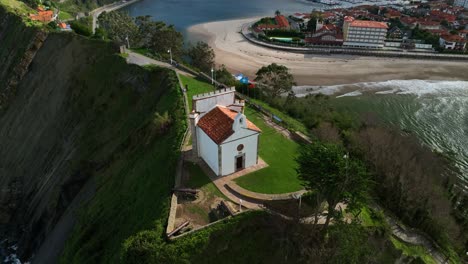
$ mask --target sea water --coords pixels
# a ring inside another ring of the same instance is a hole
[[[414,80],[391,80],[383,82],[371,82],[330,86],[302,86],[293,88],[299,97],[308,94],[322,93],[337,98],[334,102],[336,108],[356,113],[374,113],[382,120],[414,134],[425,144],[437,152],[445,153],[449,156],[460,171],[459,176],[466,190],[468,186],[468,81],[436,81]]]

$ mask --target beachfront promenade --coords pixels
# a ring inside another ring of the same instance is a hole
[[[253,36],[250,29],[254,22],[242,24],[241,33],[245,39],[254,44],[274,49],[298,53],[313,54],[326,54],[330,55],[337,54],[358,55],[363,56],[390,57],[403,58],[426,59],[447,60],[468,60],[468,55],[454,54],[426,53],[421,52],[399,51],[374,50],[368,49],[358,49],[340,48],[332,47],[328,48],[322,47],[295,47],[286,44],[282,45],[278,43],[270,43],[260,40]]]

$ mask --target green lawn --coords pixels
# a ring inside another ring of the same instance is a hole
[[[262,131],[260,137],[259,156],[269,165],[268,167],[239,178],[235,180],[237,184],[244,188],[255,192],[272,194],[279,193],[293,192],[303,189],[295,171],[297,164],[295,160],[299,144],[286,138],[274,129],[267,125],[262,118],[261,114],[250,108],[246,108],[245,113],[248,119],[258,126]]]
[[[73,16],[69,13],[65,11],[60,11],[58,16],[60,20],[64,20],[73,19]]]
[[[373,209],[366,206],[367,207],[363,207],[361,212],[358,217],[361,221],[362,225],[368,227],[378,227],[382,226],[387,225],[385,218],[385,217],[382,211],[377,211]]]
[[[262,131],[260,138],[260,146],[259,153],[260,157],[268,163],[269,167],[242,177],[235,181],[242,187],[255,192],[266,193],[281,193],[297,191],[302,189],[295,170],[296,166],[295,157],[297,152],[298,144],[288,139],[266,124],[259,113],[252,109],[247,107],[245,112],[248,118],[259,127]],[[180,75],[181,80],[184,86],[188,85],[187,97],[189,102],[189,109],[192,109],[192,102],[191,98],[195,95],[213,91],[213,87],[207,82],[186,76]],[[302,123],[259,101],[254,101],[293,125],[296,129],[305,132],[306,130]]]
[[[308,130],[303,123],[284,113],[277,109],[270,106],[266,103],[262,101],[255,99],[250,98],[251,102],[255,104],[259,105],[264,109],[277,116],[283,120],[286,123],[288,128],[297,131],[299,131],[307,135],[309,132]]]
[[[204,81],[186,76],[182,75],[179,75],[184,86],[185,88],[185,85],[189,85],[188,86],[187,96],[189,107],[190,112],[192,108],[192,97],[195,95],[215,91],[214,87],[210,84]]]
[[[225,199],[228,200],[219,190],[212,182],[209,178],[197,164],[189,162],[190,163],[186,163],[186,168],[188,169],[190,176],[188,183],[187,182],[188,187],[193,188],[198,188],[202,189],[205,193],[207,193],[211,196],[217,196]]]
[[[396,249],[402,250],[403,254],[409,256],[418,257],[422,259],[426,264],[433,264],[437,263],[434,259],[424,247],[415,245],[411,245],[404,242],[392,236],[391,235],[391,240]]]

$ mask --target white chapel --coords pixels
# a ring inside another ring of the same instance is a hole
[[[204,160],[217,176],[224,176],[257,164],[258,162],[258,152],[259,136],[262,131],[245,117],[244,112],[244,102],[240,100],[235,99],[235,88],[229,88],[218,91],[194,96],[192,100],[193,106],[192,112],[190,116],[192,136],[192,150],[196,155]]]

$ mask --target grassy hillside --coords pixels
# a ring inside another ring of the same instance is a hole
[[[134,104],[134,98],[128,94],[122,94],[117,106],[114,115],[95,123],[100,125],[91,128],[91,134],[114,127],[115,122],[123,121],[118,130],[121,134],[126,135],[125,131],[131,131],[130,136],[123,141],[123,146],[126,150],[120,153],[111,165],[97,175],[98,185],[98,190],[92,202],[82,210],[79,222],[67,244],[61,259],[61,263],[118,263],[120,255],[120,250],[125,239],[139,231],[154,227],[158,223],[164,222],[167,216],[170,190],[173,185],[177,158],[179,154],[178,147],[185,128],[183,121],[183,107],[174,74],[171,72],[169,85],[164,86],[165,91],[160,87],[154,93],[163,93],[158,99],[149,94],[143,98],[138,109],[127,108],[126,104]],[[162,134],[151,135],[151,125],[147,123],[153,120],[155,112],[160,113],[172,113],[172,126]],[[99,138],[85,139],[88,149],[97,148],[96,151],[103,154],[108,151],[97,146],[108,136],[101,134]],[[130,118],[120,119],[130,110]]]
[[[81,210],[81,217],[64,254],[65,263],[113,262],[118,258],[122,242],[133,233],[152,226],[154,221],[166,217],[167,199],[172,184],[179,143],[185,128],[181,98],[175,73],[169,70],[157,68],[144,68],[127,64],[123,58],[116,54],[118,48],[109,43],[86,39],[72,34],[50,33],[41,46],[36,46],[35,36],[40,30],[28,26],[17,16],[2,9],[0,11],[0,91],[5,90],[4,82],[12,77],[24,51],[33,47],[36,51],[28,64],[23,65],[24,76],[16,84],[14,96],[10,97],[8,107],[0,116],[0,190],[0,236],[19,240],[19,254],[27,259],[37,250],[55,227],[62,215],[86,183],[92,180],[96,188],[95,198]],[[168,118],[161,118],[166,111]],[[64,245],[50,245],[55,248]]]

